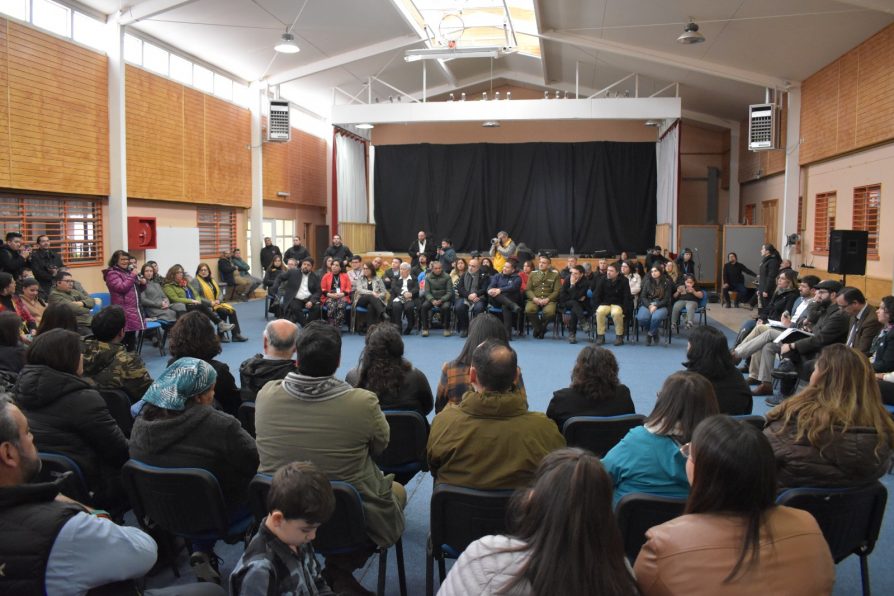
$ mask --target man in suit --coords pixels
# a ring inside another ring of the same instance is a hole
[[[399,276],[392,281],[390,293],[391,297],[391,322],[401,328],[403,316],[407,318],[407,328],[402,332],[406,335],[410,335],[414,327],[417,304],[419,296],[419,286],[416,277],[411,274],[411,267],[409,263],[401,263],[399,267]]]
[[[850,347],[854,348],[868,356],[870,354],[872,342],[881,330],[882,326],[876,315],[876,308],[866,303],[866,298],[858,288],[846,287],[836,296],[836,302],[839,308],[850,316],[849,329],[846,344]]]
[[[319,319],[321,315],[320,298],[322,294],[319,277],[313,271],[313,258],[307,257],[301,263],[300,269],[290,269],[280,274],[273,287],[272,292],[273,296],[280,296],[282,308],[285,317],[294,323],[304,326],[310,322]]]
[[[480,268],[480,260],[476,257],[469,259],[468,270],[458,280],[456,286],[456,297],[454,309],[457,319],[457,328],[462,339],[468,336],[469,316],[470,309],[472,318],[484,312],[487,304],[487,291],[490,281],[490,276]]]
[[[412,243],[408,249],[408,253],[411,259],[411,267],[418,267],[419,263],[419,256],[424,254],[427,258],[428,264],[437,257],[437,248],[432,240],[428,239],[425,232],[420,230],[417,235],[417,240]]]

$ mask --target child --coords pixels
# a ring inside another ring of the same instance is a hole
[[[315,557],[311,543],[319,526],[331,516],[335,505],[334,496],[328,479],[311,462],[292,462],[278,470],[274,476],[267,500],[268,513],[230,576],[230,594],[234,596],[254,596],[288,594],[299,596],[334,595],[321,576],[321,568]]]

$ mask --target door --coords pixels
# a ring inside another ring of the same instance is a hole
[[[778,199],[763,201],[761,204],[761,223],[766,227],[765,243],[770,243],[774,244],[778,242]]]

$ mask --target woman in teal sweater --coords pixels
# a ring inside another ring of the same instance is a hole
[[[686,459],[679,451],[680,446],[690,441],[695,427],[706,417],[720,413],[712,384],[702,375],[692,372],[677,372],[666,379],[659,393],[654,409],[644,422],[644,426],[631,429],[619,443],[606,454],[603,463],[614,482],[614,505],[626,494],[641,492],[658,496],[686,498],[690,489],[685,469]]]

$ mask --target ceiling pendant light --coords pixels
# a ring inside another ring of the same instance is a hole
[[[699,26],[694,22],[690,21],[684,28],[684,32],[679,36],[677,37],[676,41],[681,44],[687,45],[701,43],[705,41],[704,35],[699,32]]]
[[[288,54],[293,54],[298,53],[300,49],[295,41],[294,35],[287,31],[283,33],[279,42],[274,48],[276,52]]]

